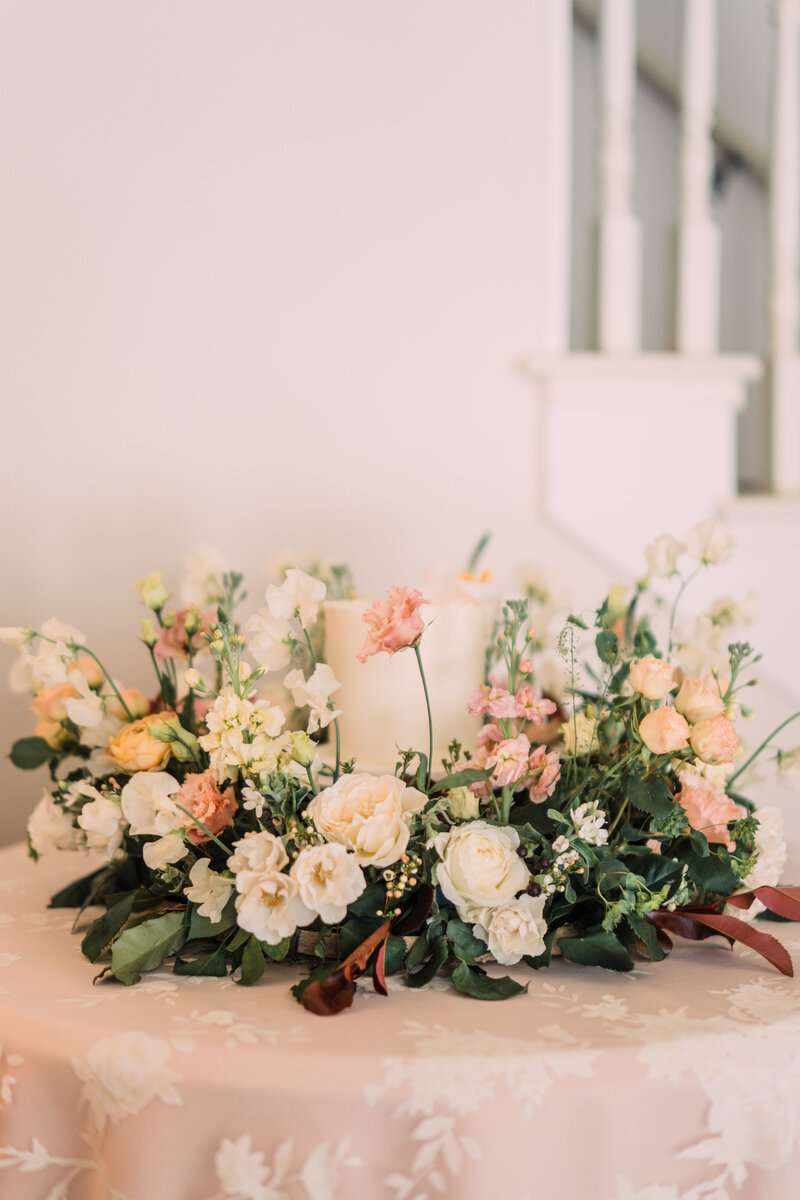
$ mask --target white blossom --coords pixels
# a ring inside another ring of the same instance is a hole
[[[4,644],[13,648],[20,649],[29,639],[29,629],[21,627],[0,627],[0,643]]]
[[[88,797],[90,802],[84,804],[78,819],[78,825],[86,832],[86,843],[89,849],[102,853],[110,860],[121,847],[124,832],[128,824],[121,810],[120,802],[100,792],[85,781],[73,785],[73,794]]]
[[[261,876],[245,891],[237,896],[236,904],[238,925],[269,945],[276,945],[296,931],[297,927],[311,924],[316,915],[302,903],[297,883],[292,877],[279,870]]]
[[[182,835],[176,831],[145,844],[143,848],[143,858],[146,865],[152,870],[157,870],[167,865],[176,863],[186,856],[189,849]]]
[[[586,802],[573,810],[571,814],[576,832],[576,837],[590,845],[605,845],[608,840],[608,831],[606,827],[606,813],[599,810],[595,802]]]
[[[222,913],[234,889],[234,880],[221,875],[211,870],[209,860],[203,858],[194,863],[189,873],[190,885],[183,890],[187,899],[198,906],[199,915],[207,918],[213,923],[218,923],[221,919]]]
[[[280,670],[291,662],[291,649],[287,643],[294,637],[292,621],[286,620],[279,620],[272,616],[268,608],[263,607],[244,624],[248,635],[248,648],[258,664],[268,670]]]
[[[668,534],[663,534],[657,538],[646,548],[645,555],[649,570],[654,575],[661,577],[668,577],[677,571],[677,558],[686,551],[686,545]]]
[[[288,754],[288,735],[278,736],[285,720],[282,710],[264,700],[253,701],[237,696],[232,686],[225,686],[206,715],[207,733],[199,738],[199,743],[210,755],[212,769],[219,782],[235,778],[242,769],[252,774],[267,773],[277,769],[282,755]]]
[[[788,850],[784,835],[783,815],[779,808],[771,806],[756,809],[756,816],[759,822],[755,837],[756,864],[741,885],[744,890],[753,890],[757,887],[778,885],[786,862]]]
[[[320,580],[297,568],[291,568],[286,571],[284,583],[278,587],[271,585],[266,589],[266,602],[271,615],[278,620],[288,620],[296,617],[306,630],[315,621],[320,605],[326,596],[326,585]]]
[[[52,796],[46,790],[28,819],[27,830],[33,848],[39,855],[52,849],[63,850],[76,850],[79,846],[78,834],[74,826],[72,816],[53,800]]]
[[[69,719],[76,725],[82,728],[93,728],[99,725],[105,715],[105,708],[102,698],[94,691],[90,687],[84,676],[78,671],[70,671],[69,676],[69,681],[79,694],[77,697],[67,698],[64,703]]]
[[[273,834],[267,831],[248,833],[234,844],[233,853],[228,859],[227,866],[235,876],[236,887],[239,892],[245,892],[261,879],[270,875],[288,865],[289,859],[282,841]]]
[[[153,834],[163,836],[175,831],[183,826],[184,817],[171,798],[180,786],[179,782],[167,772],[155,771],[140,771],[132,776],[121,790],[121,810],[130,824],[131,832],[135,836]]]
[[[714,565],[722,563],[729,558],[736,544],[734,539],[721,523],[713,519],[702,521],[686,534],[687,551],[692,558],[705,564]]]
[[[487,943],[488,949],[497,962],[503,965],[512,965],[520,961],[524,956],[536,957],[545,950],[544,937],[548,929],[543,916],[545,896],[532,897],[528,895],[522,895],[502,905],[484,910],[474,927],[475,934]]]
[[[336,924],[344,919],[348,906],[359,897],[366,888],[366,879],[353,854],[349,853],[343,845],[336,843],[328,843],[302,849],[292,865],[290,873],[298,886],[300,898],[307,908],[319,916],[328,925]]]
[[[777,756],[778,770],[778,775],[782,782],[795,789],[800,789],[800,745],[787,751],[779,751]]]
[[[320,662],[307,681],[299,669],[290,672],[285,676],[284,684],[291,692],[295,705],[299,708],[308,706],[310,710],[307,732],[312,733],[327,726],[334,718],[340,715],[341,711],[329,709],[329,700],[333,692],[341,686],[329,665]]]

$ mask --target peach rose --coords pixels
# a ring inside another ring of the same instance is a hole
[[[639,724],[639,734],[646,747],[657,755],[672,753],[687,747],[690,733],[690,727],[686,719],[671,706],[662,706],[645,716]]]
[[[161,770],[169,760],[171,753],[170,744],[159,741],[148,732],[148,726],[154,722],[166,720],[172,714],[165,712],[152,714],[123,726],[116,736],[111,738],[105,752],[107,757],[121,770],[131,774],[141,771]]]
[[[722,714],[725,706],[716,683],[712,677],[685,677],[674,701],[675,708],[693,724]]]
[[[679,775],[681,786],[676,798],[685,810],[691,827],[705,834],[708,841],[725,844],[728,850],[734,849],[734,843],[731,839],[727,826],[728,822],[739,820],[744,814],[744,810],[736,804],[720,789],[714,786],[702,776],[684,769]]]
[[[375,602],[364,612],[363,619],[369,628],[365,643],[357,657],[362,664],[369,657],[382,651],[391,655],[418,642],[424,631],[424,625],[420,611],[421,607],[428,602],[417,589],[409,587],[392,587],[387,590],[388,600]]]
[[[693,750],[703,762],[711,764],[727,763],[732,761],[738,746],[738,736],[732,724],[725,716],[718,715],[714,717],[702,720],[692,729],[690,741]]]
[[[42,721],[50,723],[58,723],[66,720],[68,714],[65,705],[65,700],[77,697],[78,693],[73,685],[68,682],[63,682],[41,689],[36,695],[34,701],[30,707],[31,713]]]
[[[135,686],[130,688],[122,690],[120,694],[134,720],[148,715],[150,711],[150,702],[140,688]],[[109,703],[108,712],[124,721],[126,714],[121,703],[115,698]]]
[[[632,688],[647,699],[654,700],[661,700],[672,691],[676,685],[674,678],[674,669],[670,663],[652,656],[647,656],[640,659],[633,660],[628,678]]]
[[[211,772],[207,770],[200,774],[189,774],[172,799],[190,812],[207,827],[210,833],[217,834],[234,824],[234,814],[238,806],[233,789],[229,787],[224,792],[220,790]],[[205,844],[210,840],[207,834],[200,828],[191,824],[190,819],[182,814],[184,824],[188,829],[187,838],[196,845]]]

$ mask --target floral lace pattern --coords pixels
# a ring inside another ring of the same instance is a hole
[[[45,908],[47,897],[75,868],[61,858],[33,867],[16,847],[0,853],[4,885],[0,957],[0,1192],[17,1200],[172,1200],[467,1200],[595,1197],[603,1200],[793,1200],[800,1161],[800,987],[763,969],[757,955],[713,941],[684,947],[667,962],[622,975],[557,962],[546,975],[527,975],[528,993],[508,1003],[481,1005],[438,986],[423,993],[391,985],[391,1006],[363,985],[357,997],[358,1020],[326,1021],[305,1013],[287,993],[297,969],[281,965],[250,990],[225,979],[174,976],[166,966],[132,989],[100,979],[68,932],[73,914]],[[771,925],[793,954],[800,952],[800,929]]]

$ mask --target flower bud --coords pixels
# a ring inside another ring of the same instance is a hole
[[[291,756],[294,761],[304,768],[311,766],[316,757],[317,750],[316,745],[308,735],[301,731],[296,731],[291,733],[290,737],[291,745]]]
[[[449,790],[447,794],[447,801],[450,812],[454,818],[465,820],[477,819],[480,814],[478,797],[468,787],[457,787]]]
[[[161,610],[170,595],[162,582],[162,572],[154,572],[136,581],[134,588],[140,593],[143,603],[152,610],[157,612]]]
[[[184,682],[187,688],[195,690],[199,688],[202,684],[202,678],[199,671],[194,668],[189,668],[184,675]]]
[[[151,620],[143,618],[141,624],[142,628],[141,639],[146,646],[151,649],[155,646],[158,639],[153,625]]]
[[[184,622],[185,632],[190,638],[198,632],[202,624],[202,615],[196,605],[192,606],[186,614]]]

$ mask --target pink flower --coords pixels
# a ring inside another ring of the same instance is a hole
[[[557,751],[547,752],[545,745],[538,745],[532,751],[529,760],[525,783],[529,787],[530,797],[534,803],[540,803],[551,795],[560,776],[560,759]]]
[[[670,706],[662,706],[645,716],[639,724],[639,734],[646,747],[656,754],[673,753],[687,747],[690,733],[690,727],[685,719]]]
[[[731,762],[738,746],[738,736],[731,722],[721,715],[701,720],[692,730],[690,739],[692,748],[699,758],[705,763],[714,764]]]
[[[545,724],[549,716],[556,712],[557,705],[551,700],[541,697],[536,697],[529,685],[523,685],[516,694],[517,714],[535,725]]]
[[[629,678],[630,685],[634,690],[648,699],[657,700],[661,699],[675,688],[674,669],[669,663],[651,656],[647,656],[633,661],[630,669]]]
[[[186,630],[186,619],[193,610],[188,608],[176,613],[174,624],[168,628],[160,627],[153,653],[158,661],[169,659],[188,659],[189,640]],[[217,609],[213,608],[199,614],[201,623],[191,640],[191,647],[194,653],[207,648],[207,643],[202,635],[210,632],[211,624],[217,620]]]
[[[488,756],[486,765],[494,767],[491,780],[496,787],[511,786],[523,778],[527,771],[530,752],[530,743],[524,735],[502,741],[493,747],[492,753]]]
[[[503,740],[503,734],[498,725],[494,722],[488,722],[482,726],[477,735],[476,741],[479,748],[486,748],[491,743],[498,743]]]
[[[490,685],[484,684],[470,696],[467,702],[467,709],[470,714],[475,715],[487,714],[499,718],[515,718],[518,714],[518,706],[516,698],[504,688],[498,686],[494,675],[490,675]]]
[[[720,789],[715,787],[703,777],[685,769],[678,774],[682,786],[676,798],[685,810],[691,827],[705,834],[708,841],[725,844],[728,850],[734,849],[734,843],[730,838],[727,822],[739,820],[744,814],[744,810],[736,804]]]
[[[533,668],[533,661],[527,657],[522,659],[519,665],[520,671],[523,675],[529,675]]]
[[[233,825],[235,812],[238,806],[233,789],[229,787],[223,793],[219,788],[211,772],[206,771],[201,774],[189,774],[180,788],[174,795],[174,800],[205,825],[212,834],[217,834],[224,829]],[[183,823],[188,829],[187,837],[193,843],[197,845],[206,843],[210,840],[207,834],[197,826],[191,824],[190,818],[183,815]]]
[[[685,677],[674,701],[675,708],[693,724],[714,717],[723,713],[725,705],[714,677]]]
[[[375,602],[364,612],[363,619],[369,628],[365,643],[357,657],[360,662],[365,663],[368,657],[383,651],[391,655],[398,651],[415,645],[420,639],[424,631],[424,625],[420,610],[427,601],[418,590],[410,587],[390,587],[387,592],[388,600]]]

